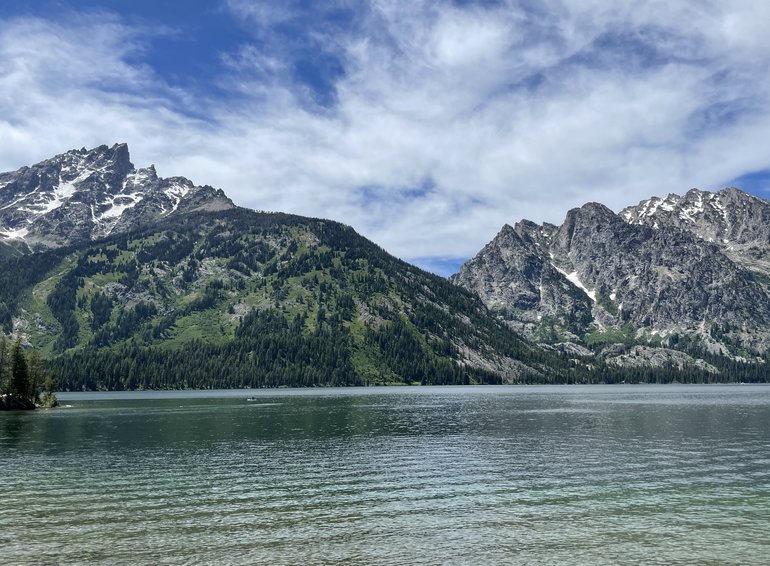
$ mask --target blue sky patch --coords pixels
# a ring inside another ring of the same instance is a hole
[[[766,169],[742,175],[728,182],[726,186],[731,187],[737,187],[743,190],[765,198],[770,197],[770,169]]]

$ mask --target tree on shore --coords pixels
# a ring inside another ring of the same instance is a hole
[[[37,351],[25,352],[20,339],[15,340],[10,346],[6,337],[2,336],[0,340],[0,389],[3,393],[3,397],[0,403],[0,408],[33,408],[38,404],[48,407],[56,406],[55,388],[56,384],[55,377],[52,372],[45,370],[43,362]]]
[[[4,336],[0,336],[0,394],[6,395],[11,393],[11,376],[10,372],[8,339]]]
[[[21,339],[17,339],[11,347],[10,353],[11,375],[11,393],[16,396],[28,397],[28,379],[29,375],[27,361],[21,343]]]

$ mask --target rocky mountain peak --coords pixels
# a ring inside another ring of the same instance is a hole
[[[589,202],[578,208],[571,209],[566,216],[566,221],[584,225],[611,224],[617,222],[617,216],[613,211],[603,204],[595,202]]]
[[[131,162],[127,143],[117,143],[110,147],[104,144],[90,150],[83,148],[79,150],[72,150],[41,163],[34,167],[44,164],[54,165],[58,162],[65,177],[70,177],[74,174],[81,174],[87,171],[92,173],[108,171],[117,175],[125,175],[134,170],[134,166]]]
[[[523,239],[522,234],[511,225],[506,223],[501,229],[490,244],[508,242],[512,240],[519,241]]]
[[[132,164],[127,143],[117,143],[111,146],[101,145],[90,150],[83,148],[69,151],[29,167],[24,167],[14,172],[0,173],[0,240],[19,240],[32,247],[53,247],[79,241],[86,241],[155,221],[169,214],[208,208],[215,210],[234,207],[233,203],[222,193],[208,187],[197,187],[190,181],[181,177],[166,179],[159,178],[154,166],[138,169]]]
[[[526,219],[516,223],[513,229],[517,235],[523,239],[530,242],[545,250],[550,244],[551,239],[557,227],[551,224],[545,223],[542,226]]]
[[[571,209],[567,214],[564,223],[554,231],[551,240],[551,253],[556,254],[561,261],[575,253],[580,253],[581,244],[589,239],[593,241],[600,241],[603,245],[607,245],[618,231],[618,227],[621,222],[617,215],[604,205],[592,202],[586,204],[579,208]]]
[[[713,323],[731,331],[733,343],[745,345],[747,340],[760,350],[770,346],[770,290],[770,203],[731,187],[717,193],[693,189],[681,196],[654,197],[616,214],[601,203],[590,203],[568,211],[563,223],[558,227],[521,220],[512,228],[507,224],[494,241],[461,267],[453,281],[478,293],[489,307],[505,314],[510,325],[532,336],[578,337],[589,327],[597,331],[618,331],[631,325],[636,331],[662,336],[680,332],[708,340]],[[721,343],[718,351],[729,351],[729,347]]]
[[[640,225],[644,224],[656,227],[661,225],[676,226],[707,238],[713,231],[720,232],[728,231],[730,226],[737,221],[750,221],[752,216],[761,216],[761,210],[768,208],[768,202],[734,187],[730,187],[717,192],[713,192],[691,189],[683,196],[671,194],[664,198],[656,197],[641,201],[638,205],[628,207],[621,211],[620,215],[627,223]]]

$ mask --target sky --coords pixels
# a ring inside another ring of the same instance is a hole
[[[0,171],[15,170],[72,149],[126,141],[137,168],[155,164],[160,176],[182,176],[223,189],[236,204],[260,210],[283,211],[345,222],[398,257],[445,276],[489,242],[504,224],[526,219],[560,224],[569,209],[595,200],[617,211],[648,197],[735,186],[767,199],[770,195],[770,5],[762,0],[609,2],[602,0],[361,0],[357,1],[161,0],[4,0],[0,2]]]

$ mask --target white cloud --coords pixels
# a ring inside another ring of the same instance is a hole
[[[766,136],[770,122],[770,38],[760,30],[770,8],[754,2],[707,3],[647,2],[620,7],[597,1],[511,2],[493,7],[462,7],[426,1],[373,0],[348,33],[313,31],[315,44],[339,58],[345,72],[335,80],[335,105],[316,108],[292,77],[289,50],[264,51],[251,44],[223,56],[222,75],[213,78],[238,95],[224,100],[171,88],[143,61],[155,35],[165,30],[138,30],[107,14],[75,15],[60,23],[30,18],[0,22],[0,170],[13,169],[73,147],[128,141],[137,165],[155,162],[161,175],[183,175],[224,189],[239,205],[327,217],[346,222],[402,258],[432,258],[470,257],[503,225],[523,218],[560,223],[568,208],[597,200],[617,209],[653,195],[684,191],[691,187],[716,188],[745,173],[770,167]],[[273,9],[270,4],[231,0],[229,6],[261,32],[294,16],[287,8]]]

